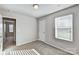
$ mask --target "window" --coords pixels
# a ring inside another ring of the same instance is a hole
[[[73,40],[72,35],[73,35],[73,31],[71,30],[73,30],[72,21],[73,20],[72,17],[73,19],[72,14],[69,15],[63,16],[56,18],[55,19],[55,38],[64,40],[71,41]]]
[[[13,32],[13,24],[9,24],[9,32]]]

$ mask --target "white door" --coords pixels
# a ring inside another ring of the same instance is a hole
[[[44,41],[45,41],[46,35],[45,31],[46,25],[46,20],[39,20],[39,40]]]
[[[3,27],[2,16],[0,14],[0,54],[2,52],[3,46]]]

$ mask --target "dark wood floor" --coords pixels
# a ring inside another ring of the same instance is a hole
[[[5,41],[3,44],[3,50],[4,50],[11,47],[11,46],[15,46],[16,44],[16,43],[13,39],[13,37],[10,37],[6,40]]]

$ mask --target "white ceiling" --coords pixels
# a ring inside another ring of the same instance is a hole
[[[39,17],[52,13],[65,8],[72,6],[74,4],[39,4],[39,9],[37,10],[33,9],[33,8],[32,4],[1,4],[0,7],[0,9],[4,9],[7,10],[14,12],[12,11],[16,12],[26,14],[30,16],[37,17]]]

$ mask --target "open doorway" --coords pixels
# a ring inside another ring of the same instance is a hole
[[[16,45],[16,19],[9,18],[3,17],[3,50],[4,50],[8,48]]]

